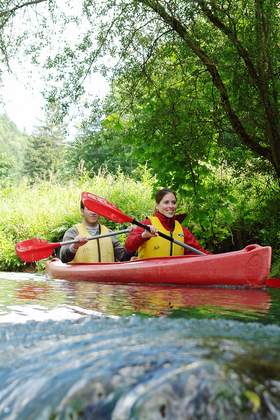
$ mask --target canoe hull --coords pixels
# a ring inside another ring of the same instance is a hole
[[[250,245],[241,250],[222,254],[199,256],[183,256],[147,259],[126,262],[108,263],[76,264],[63,264],[58,258],[47,262],[46,267],[46,272],[50,278],[63,279],[73,281],[84,281],[122,283],[143,283],[176,284],[208,286],[228,285],[231,286],[242,286],[258,288],[265,286],[265,282],[269,275],[271,260],[271,246],[262,247],[258,245]]]

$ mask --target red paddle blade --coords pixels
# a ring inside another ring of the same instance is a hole
[[[34,262],[48,257],[52,254],[53,250],[56,246],[50,243],[46,240],[36,238],[28,240],[21,242],[16,244],[16,253],[20,259],[26,262]]]
[[[125,214],[119,209],[114,205],[103,198],[87,192],[82,192],[82,201],[85,207],[90,210],[117,223],[123,223],[128,222],[130,223],[135,219]]]

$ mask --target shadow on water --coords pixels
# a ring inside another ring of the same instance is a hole
[[[111,419],[115,420],[136,419],[278,419],[280,411],[280,376],[279,347],[280,343],[279,308],[280,297],[279,290],[203,289],[168,286],[120,285],[57,281],[47,281],[45,277],[25,274],[0,273],[0,419]]]

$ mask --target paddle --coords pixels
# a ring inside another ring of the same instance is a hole
[[[16,253],[23,261],[28,262],[33,262],[49,257],[53,252],[53,250],[62,246],[80,242],[82,241],[77,240],[73,240],[62,242],[51,243],[46,240],[37,238],[27,240],[23,241],[16,244]],[[86,238],[87,241],[97,239],[128,233],[132,230],[128,228],[129,229],[125,229],[113,232],[109,232],[105,234],[93,236]]]
[[[125,214],[113,204],[109,202],[103,198],[87,192],[82,192],[82,201],[85,207],[92,211],[113,221],[119,223],[131,223],[141,227],[146,230],[150,232],[150,227],[138,221],[132,217]],[[176,244],[197,254],[202,255],[206,255],[206,254],[196,249],[163,233],[158,231],[158,235],[167,240]]]

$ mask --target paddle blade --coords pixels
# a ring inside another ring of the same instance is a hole
[[[25,262],[33,262],[49,257],[52,253],[54,248],[55,248],[54,244],[49,243],[47,240],[40,239],[38,238],[34,238],[20,242],[16,244],[16,253],[19,258]]]
[[[117,223],[123,223],[128,222],[130,223],[135,219],[125,214],[119,209],[114,205],[103,198],[87,192],[82,192],[82,201],[85,207],[90,210]]]

